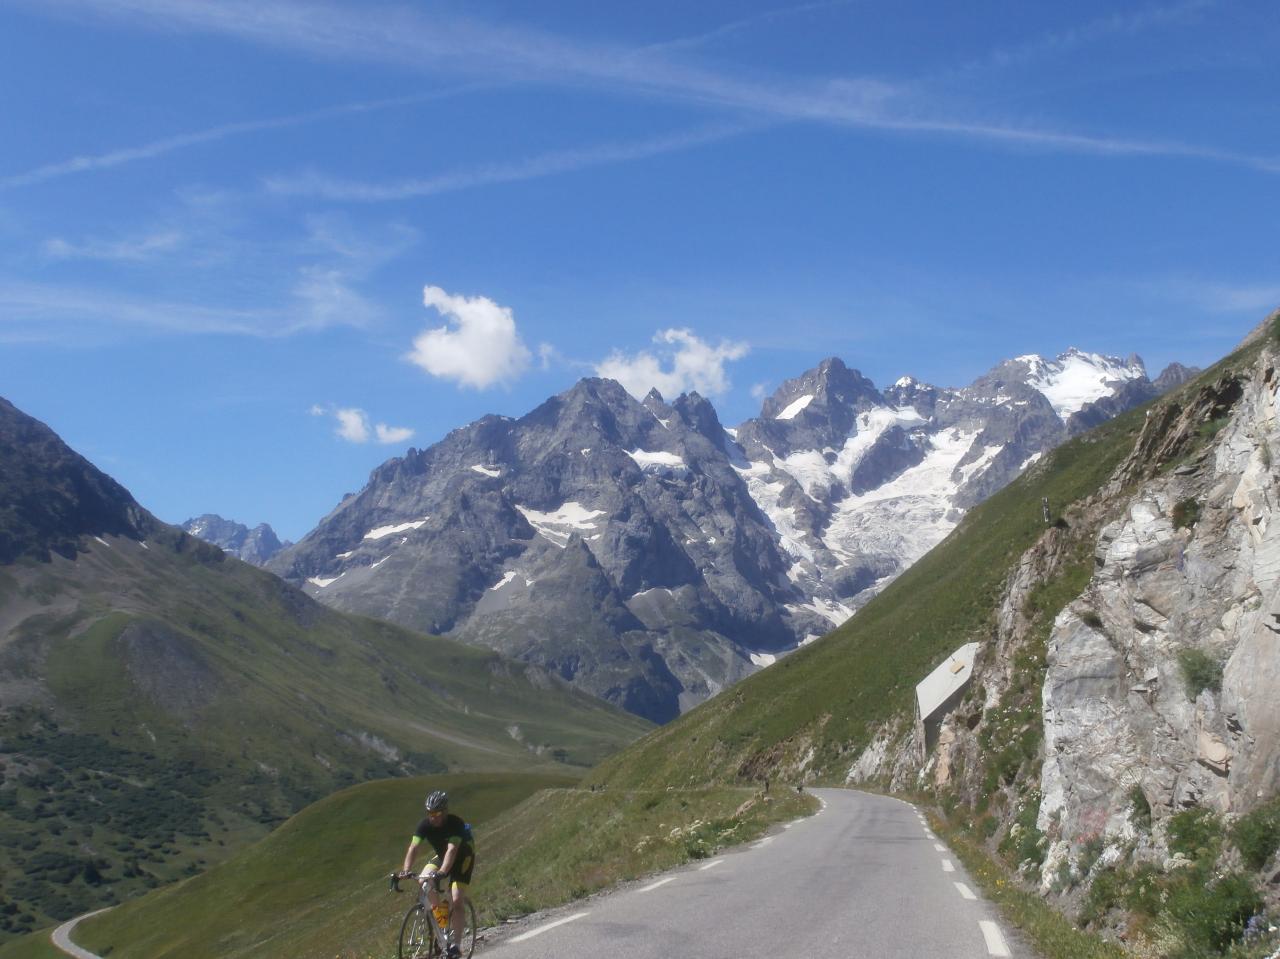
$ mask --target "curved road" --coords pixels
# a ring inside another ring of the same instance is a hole
[[[601,955],[626,955],[628,959],[745,959],[782,956],[809,959],[974,959],[1033,955],[1006,932],[992,906],[979,898],[960,866],[932,834],[922,814],[901,800],[846,790],[813,790],[824,803],[823,810],[743,849],[663,875],[621,891],[534,916],[519,925],[487,933],[488,942],[478,953],[485,959],[597,959]],[[84,916],[60,926],[53,934],[54,945],[81,959],[99,959],[69,942],[69,933]]]
[[[916,959],[973,959],[1032,955],[1006,932],[993,906],[978,898],[959,864],[932,834],[920,812],[901,800],[842,789],[813,790],[824,803],[822,811],[746,848],[663,875],[633,888],[539,915],[483,949],[483,959],[592,959],[619,954],[632,959],[750,959],[757,957]]]

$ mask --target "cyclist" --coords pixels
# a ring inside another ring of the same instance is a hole
[[[452,900],[451,921],[453,936],[447,959],[458,959],[465,925],[467,894],[474,865],[474,843],[470,826],[458,816],[448,812],[448,796],[443,790],[435,790],[428,795],[425,802],[426,816],[418,825],[405,853],[402,874],[409,873],[424,841],[432,848],[435,854],[419,876],[419,881],[424,887],[430,904],[434,909],[439,903],[439,896],[434,879],[437,874],[448,879],[448,890]]]

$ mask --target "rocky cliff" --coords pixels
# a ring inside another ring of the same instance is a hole
[[[1052,525],[1011,568],[969,688],[942,721],[940,735],[925,748],[922,725],[888,723],[850,767],[849,781],[886,780],[900,787],[932,787],[970,811],[970,822],[1081,919],[1146,943],[1154,955],[1212,954],[1223,946],[1190,915],[1176,915],[1179,895],[1217,897],[1228,886],[1240,894],[1236,912],[1218,923],[1235,934],[1280,888],[1254,886],[1240,865],[1251,858],[1233,823],[1273,822],[1280,789],[1280,527],[1275,510],[1280,500],[1279,340],[1276,314],[1221,364],[1152,407],[1131,451],[1099,491],[1076,503],[1054,504]],[[1144,929],[1134,911],[1144,881],[1157,929]],[[1249,866],[1275,872],[1275,841],[1267,838]]]

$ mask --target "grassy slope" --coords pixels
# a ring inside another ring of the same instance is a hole
[[[709,855],[722,846],[760,836],[769,823],[808,813],[813,800],[786,792],[766,802],[752,790],[724,787],[707,790],[591,791],[567,787],[568,780],[532,775],[454,776],[385,781],[352,787],[313,805],[233,860],[191,880],[160,890],[81,925],[75,937],[79,944],[117,959],[179,955],[193,959],[271,955],[272,959],[327,957],[390,959],[401,918],[411,899],[388,894],[383,876],[399,862],[426,789],[442,786],[450,791],[453,807],[477,827],[477,870],[473,891],[484,924],[576,898],[614,883]],[[44,959],[43,937],[33,936],[0,948],[0,959]]]
[[[568,770],[557,759],[584,767],[639,735],[648,724],[492,653],[322,608],[265,573],[191,542],[139,544],[117,538],[111,547],[94,544],[75,561],[18,564],[0,570],[0,613],[25,605],[32,614],[0,644],[0,679],[36,696],[30,707],[0,713],[0,911],[15,903],[17,913],[0,913],[0,937],[126,897],[221,861],[308,802],[362,779],[446,770]],[[131,657],[121,631],[139,622],[160,632],[157,647]]]

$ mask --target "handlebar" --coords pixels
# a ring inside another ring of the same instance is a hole
[[[421,874],[410,871],[411,872],[393,872],[388,875],[389,890],[398,893],[402,891],[399,886],[399,882],[404,879],[418,879]],[[428,878],[437,883],[445,875],[437,871],[424,874],[422,878]]]

